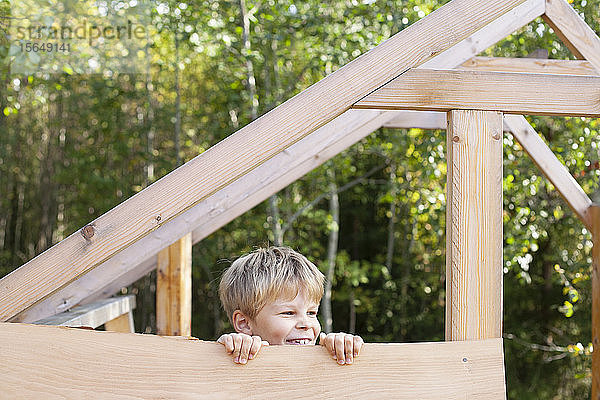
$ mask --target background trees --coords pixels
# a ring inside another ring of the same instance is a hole
[[[79,74],[67,69],[59,74],[10,72],[17,61],[4,34],[0,39],[0,137],[0,275],[4,275],[187,160],[209,148],[223,138],[445,3],[426,0],[388,1],[249,1],[167,1],[149,2],[151,24],[156,30],[145,50],[149,64],[144,73]],[[259,245],[282,242],[306,254],[326,273],[332,268],[331,329],[360,333],[368,342],[443,340],[445,245],[445,131],[380,130],[194,246],[194,274],[193,335],[210,340],[231,328],[220,308],[216,291],[220,274],[231,259]],[[510,135],[504,135],[504,183],[505,341],[508,390],[511,398],[582,398],[588,394],[590,358],[590,291],[591,241],[588,233]],[[599,123],[595,119],[535,117],[529,119],[592,198],[598,189]],[[538,19],[484,53],[488,55],[519,57],[535,54],[564,59],[573,57],[544,23]],[[154,331],[154,278],[151,274],[126,290],[137,294],[136,326],[139,331]],[[596,32],[600,32],[600,14],[597,0],[577,0],[572,3]],[[11,2],[0,0],[0,15],[11,16]]]

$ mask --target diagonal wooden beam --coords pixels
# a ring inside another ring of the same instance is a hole
[[[561,163],[535,130],[526,120],[523,116],[517,115],[505,115],[504,122],[509,128],[513,135],[533,160],[538,166],[544,175],[548,178],[578,217],[583,221],[587,229],[591,231],[591,222],[588,210],[592,203],[590,199],[570,173],[566,167]]]
[[[400,399],[479,399],[500,400],[506,398],[502,338],[476,341],[399,344],[365,344],[360,355],[352,365],[338,366],[321,346],[271,346],[262,348],[257,357],[246,365],[235,365],[221,344],[178,337],[171,338],[152,335],[130,334],[20,324],[2,323],[0,327],[0,350],[2,354],[2,372],[0,382],[3,398],[55,398],[78,399],[92,395],[97,398],[122,398],[135,399],[166,398],[173,399],[196,398],[226,399],[243,397],[250,399],[276,398],[289,399],[323,398]],[[313,376],[316,367],[327,380],[327,384]]]
[[[577,58],[589,60],[600,73],[600,40],[594,31],[590,28],[576,11],[564,0],[546,0],[546,9],[544,19],[553,29],[563,42]]]
[[[535,73],[542,74],[581,75],[587,75],[596,76],[600,74],[593,66],[590,62],[583,60],[564,60],[546,59],[524,58],[494,57],[473,57],[458,67],[458,69],[465,70],[508,72]]]
[[[81,302],[85,303],[109,296],[145,275],[156,267],[155,253],[193,229],[193,243],[198,242],[207,235],[254,206],[289,183],[305,174],[310,166],[315,167],[343,149],[379,127],[381,122],[393,115],[382,116],[367,110],[353,110],[351,115],[343,114],[316,132],[302,139],[298,143],[306,141],[306,146],[301,150],[292,150],[288,153],[296,156],[281,163],[274,158],[265,162],[264,176],[252,172],[226,186],[197,205],[187,210],[168,223],[162,225],[132,245],[126,248],[91,271],[37,303],[17,316],[13,320],[27,322],[63,311]],[[529,22],[543,13],[545,8],[545,0],[526,0],[457,44],[425,63],[432,67],[455,67]],[[314,162],[301,167],[293,163],[302,157],[313,158]],[[246,189],[255,187],[257,180],[264,184],[264,189],[254,194]],[[338,134],[345,136],[348,140],[336,142]],[[268,182],[263,180],[265,175],[275,178]],[[239,190],[231,190],[230,185],[239,186]],[[292,168],[299,168],[295,173]]]
[[[465,109],[499,111],[510,113],[567,116],[585,116],[596,117],[600,116],[600,77],[544,74],[507,73],[478,71],[411,69],[357,102],[353,107],[359,109],[382,109],[395,110],[406,109],[432,111],[448,111],[454,109]]]
[[[0,320],[7,320],[89,271],[165,223],[250,171],[344,112],[363,96],[412,67],[420,64],[440,53],[523,2],[523,0],[508,0],[489,2],[474,0],[453,0],[424,18],[266,114],[92,222],[81,231],[73,234],[0,280]]]
[[[17,322],[31,322],[41,318],[61,312],[81,302],[85,303],[109,296],[142,277],[156,267],[156,253],[193,229],[192,242],[196,243],[202,239],[288,185],[380,127],[385,122],[394,117],[394,112],[385,112],[369,110],[350,110],[328,124],[309,135],[232,183],[207,198],[203,201],[105,262],[93,270],[12,319]]]

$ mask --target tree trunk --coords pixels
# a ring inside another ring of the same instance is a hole
[[[181,166],[180,143],[181,119],[181,112],[180,108],[181,96],[179,82],[179,39],[178,34],[179,33],[175,32],[175,90],[176,94],[175,109],[175,142],[176,162],[176,166]]]
[[[324,331],[328,333],[332,332],[333,327],[332,308],[332,285],[335,269],[335,264],[338,248],[339,224],[339,205],[338,190],[335,178],[335,172],[331,166],[327,171],[330,179],[329,192],[330,190],[330,211],[332,218],[328,243],[327,258],[327,263],[328,269],[327,271],[325,288],[323,300],[323,307]]]
[[[392,198],[390,205],[390,215],[388,223],[387,251],[386,256],[386,266],[391,275],[394,276],[392,267],[394,250],[394,239],[395,233],[394,228],[396,216],[396,164],[393,162],[390,167],[391,171],[390,174],[390,191]]]

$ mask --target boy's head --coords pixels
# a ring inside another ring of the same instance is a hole
[[[252,335],[258,335],[272,344],[303,344],[308,338],[313,344],[321,329],[316,316],[323,291],[324,276],[312,262],[302,255],[287,247],[269,247],[256,250],[235,260],[225,272],[221,280],[219,291],[221,302],[236,331]]]

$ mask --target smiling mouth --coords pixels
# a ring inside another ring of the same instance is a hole
[[[295,345],[305,345],[310,344],[311,340],[309,339],[288,339],[287,341],[286,339],[286,344]]]

